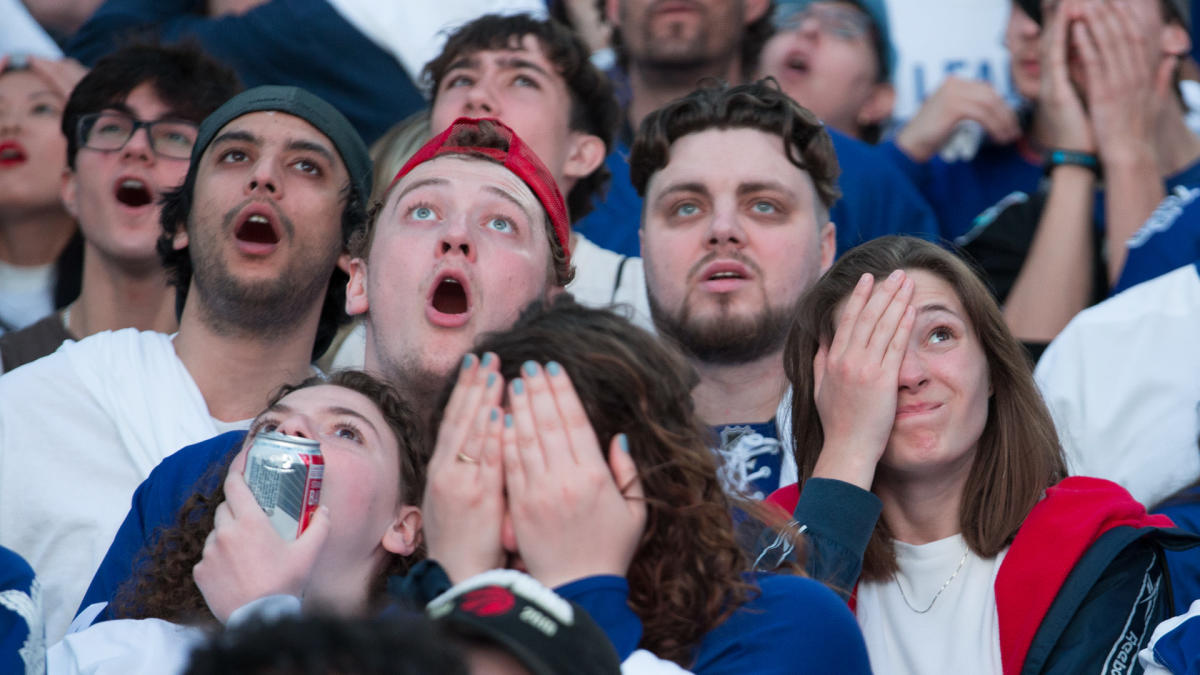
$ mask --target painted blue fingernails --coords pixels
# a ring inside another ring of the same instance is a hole
[[[494,354],[490,353],[485,353],[480,364],[485,367],[490,365],[495,357]]]
[[[493,421],[497,420],[499,414],[497,409],[493,408],[490,412],[490,420]]]
[[[529,376],[537,375],[537,364],[533,361],[527,361],[522,365],[522,369],[525,374]]]
[[[512,388],[514,393],[519,395],[524,393],[524,384],[522,378],[517,378],[512,381]]]
[[[555,376],[559,375],[561,371],[561,365],[555,361],[550,361],[546,366],[546,370],[550,375]]]
[[[513,425],[513,419],[511,414],[505,414],[504,419],[504,423],[505,427],[511,428]]]
[[[627,454],[630,452],[628,440],[626,434],[622,433],[617,435],[618,444],[622,451]]]
[[[463,358],[461,369],[466,370],[470,368],[474,362],[474,355],[468,352]]]
[[[495,383],[496,379],[496,373],[489,373],[486,382],[486,387],[489,388]]]

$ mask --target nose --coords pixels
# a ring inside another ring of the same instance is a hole
[[[268,196],[274,198],[278,198],[282,196],[281,186],[282,184],[275,172],[274,164],[269,157],[263,157],[254,163],[244,190],[247,196]]]
[[[309,420],[304,415],[296,414],[291,414],[282,420],[277,427],[277,431],[284,434],[309,439],[316,438],[309,424]]]
[[[924,358],[915,347],[910,346],[906,351],[900,367],[898,381],[899,388],[914,391],[918,390],[928,382],[928,372]]]
[[[461,255],[471,262],[476,262],[476,248],[472,245],[470,229],[466,222],[460,217],[448,219],[442,231],[438,248],[437,257],[452,255]]]
[[[154,153],[150,143],[149,131],[144,127],[136,129],[121,150],[123,158],[145,162],[151,161],[154,157]]]
[[[499,116],[499,109],[490,87],[483,79],[471,85],[466,98],[466,112],[472,116]]]
[[[20,117],[15,110],[10,108],[0,109],[0,135],[15,133],[19,129],[20,125],[19,121]]]
[[[738,248],[745,244],[746,236],[735,207],[731,206],[724,206],[717,204],[709,222],[708,242],[711,247],[718,247],[724,245],[731,245]]]

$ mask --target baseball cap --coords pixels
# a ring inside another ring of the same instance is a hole
[[[875,46],[879,53],[879,61],[883,71],[883,80],[891,80],[895,70],[897,54],[890,35],[890,24],[884,0],[845,0],[859,9],[870,19],[878,34],[878,42]],[[772,23],[777,29],[785,25],[795,15],[814,3],[823,0],[780,0],[776,5],[772,19]]]
[[[1190,16],[1190,8],[1188,0],[1166,0],[1166,4],[1186,29],[1190,30],[1191,23]],[[1042,0],[1016,0],[1016,4],[1031,18],[1040,25],[1044,24],[1041,8],[1042,4]]]
[[[533,192],[546,212],[555,235],[566,255],[570,257],[569,236],[569,221],[563,197],[554,178],[532,149],[521,140],[513,130],[498,120],[490,118],[476,119],[463,117],[457,119],[445,130],[429,141],[409,159],[396,175],[388,189],[419,165],[443,155],[481,156],[500,164],[520,178]],[[479,145],[476,139],[480,130],[497,132],[506,148]]]
[[[529,576],[516,570],[492,570],[475,576],[455,586],[428,604],[425,612],[434,623],[456,635],[494,643],[513,656],[534,675],[555,675],[571,672],[580,675],[617,675],[621,672],[619,658],[607,635],[581,607],[564,599]]]
[[[333,106],[310,92],[294,86],[264,85],[247,90],[232,97],[206,118],[199,127],[192,151],[189,174],[194,175],[199,159],[220,130],[233,120],[252,112],[269,111],[284,112],[306,121],[327,137],[335,146],[360,197],[365,201],[371,195],[372,165],[367,148],[352,124]]]

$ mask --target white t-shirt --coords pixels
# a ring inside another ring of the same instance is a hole
[[[923,545],[895,542],[898,572],[889,582],[863,582],[858,587],[856,615],[863,633],[872,667],[876,675],[899,674],[964,674],[981,675],[1002,672],[994,585],[1005,552],[991,559],[981,559],[968,549],[961,534]],[[935,596],[957,568],[958,572],[935,600]]]
[[[116,531],[128,511],[134,489],[167,454],[227,430],[246,427],[248,422],[224,423],[211,417],[202,394],[176,354],[169,335],[130,328],[114,332],[102,332],[77,342],[68,341],[53,354],[0,376],[0,544],[16,551],[30,563],[42,583],[47,643],[61,639]]]
[[[39,320],[54,311],[53,296],[55,280],[55,264],[32,266],[15,266],[0,261],[0,335],[5,331],[4,326],[8,325],[13,330],[23,328]]]
[[[1055,421],[1071,474],[1105,478],[1118,483],[1144,504],[1152,506],[1200,477],[1200,408],[1200,278],[1195,265],[1188,265],[1133,287],[1077,315],[1049,346],[1035,369],[1035,378]]]

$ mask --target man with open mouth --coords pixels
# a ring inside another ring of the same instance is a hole
[[[232,72],[192,47],[128,46],[100,60],[70,94],[60,124],[65,139],[67,166],[61,182],[61,200],[83,235],[83,277],[78,297],[60,312],[53,313],[28,327],[0,338],[0,372],[8,371],[53,352],[67,339],[77,340],[102,331],[129,327],[164,332],[175,331],[174,294],[166,283],[166,275],[156,254],[161,195],[183,181],[198,123],[240,89]]]
[[[179,293],[179,331],[173,336],[135,329],[98,333],[0,378],[0,543],[27,558],[43,584],[47,640],[61,638],[90,578],[127,509],[134,490],[166,454],[224,431],[244,428],[280,385],[300,381],[312,373],[311,361],[325,350],[344,315],[345,273],[336,268],[350,237],[364,226],[371,171],[367,149],[348,121],[325,101],[295,87],[258,87],[233,97],[205,119],[197,131],[184,184],[165,195],[158,248]]]
[[[828,211],[839,195],[836,183],[838,165],[831,140],[818,119],[765,80],[732,88],[716,86],[697,91],[650,114],[636,137],[630,159],[632,182],[645,200],[641,233],[651,314],[660,333],[678,342],[701,377],[692,395],[700,417],[714,429],[713,446],[721,456],[724,487],[733,494],[760,499],[794,478],[795,466],[779,439],[789,438],[787,383],[783,368],[785,336],[801,296],[832,263],[837,242]]]

